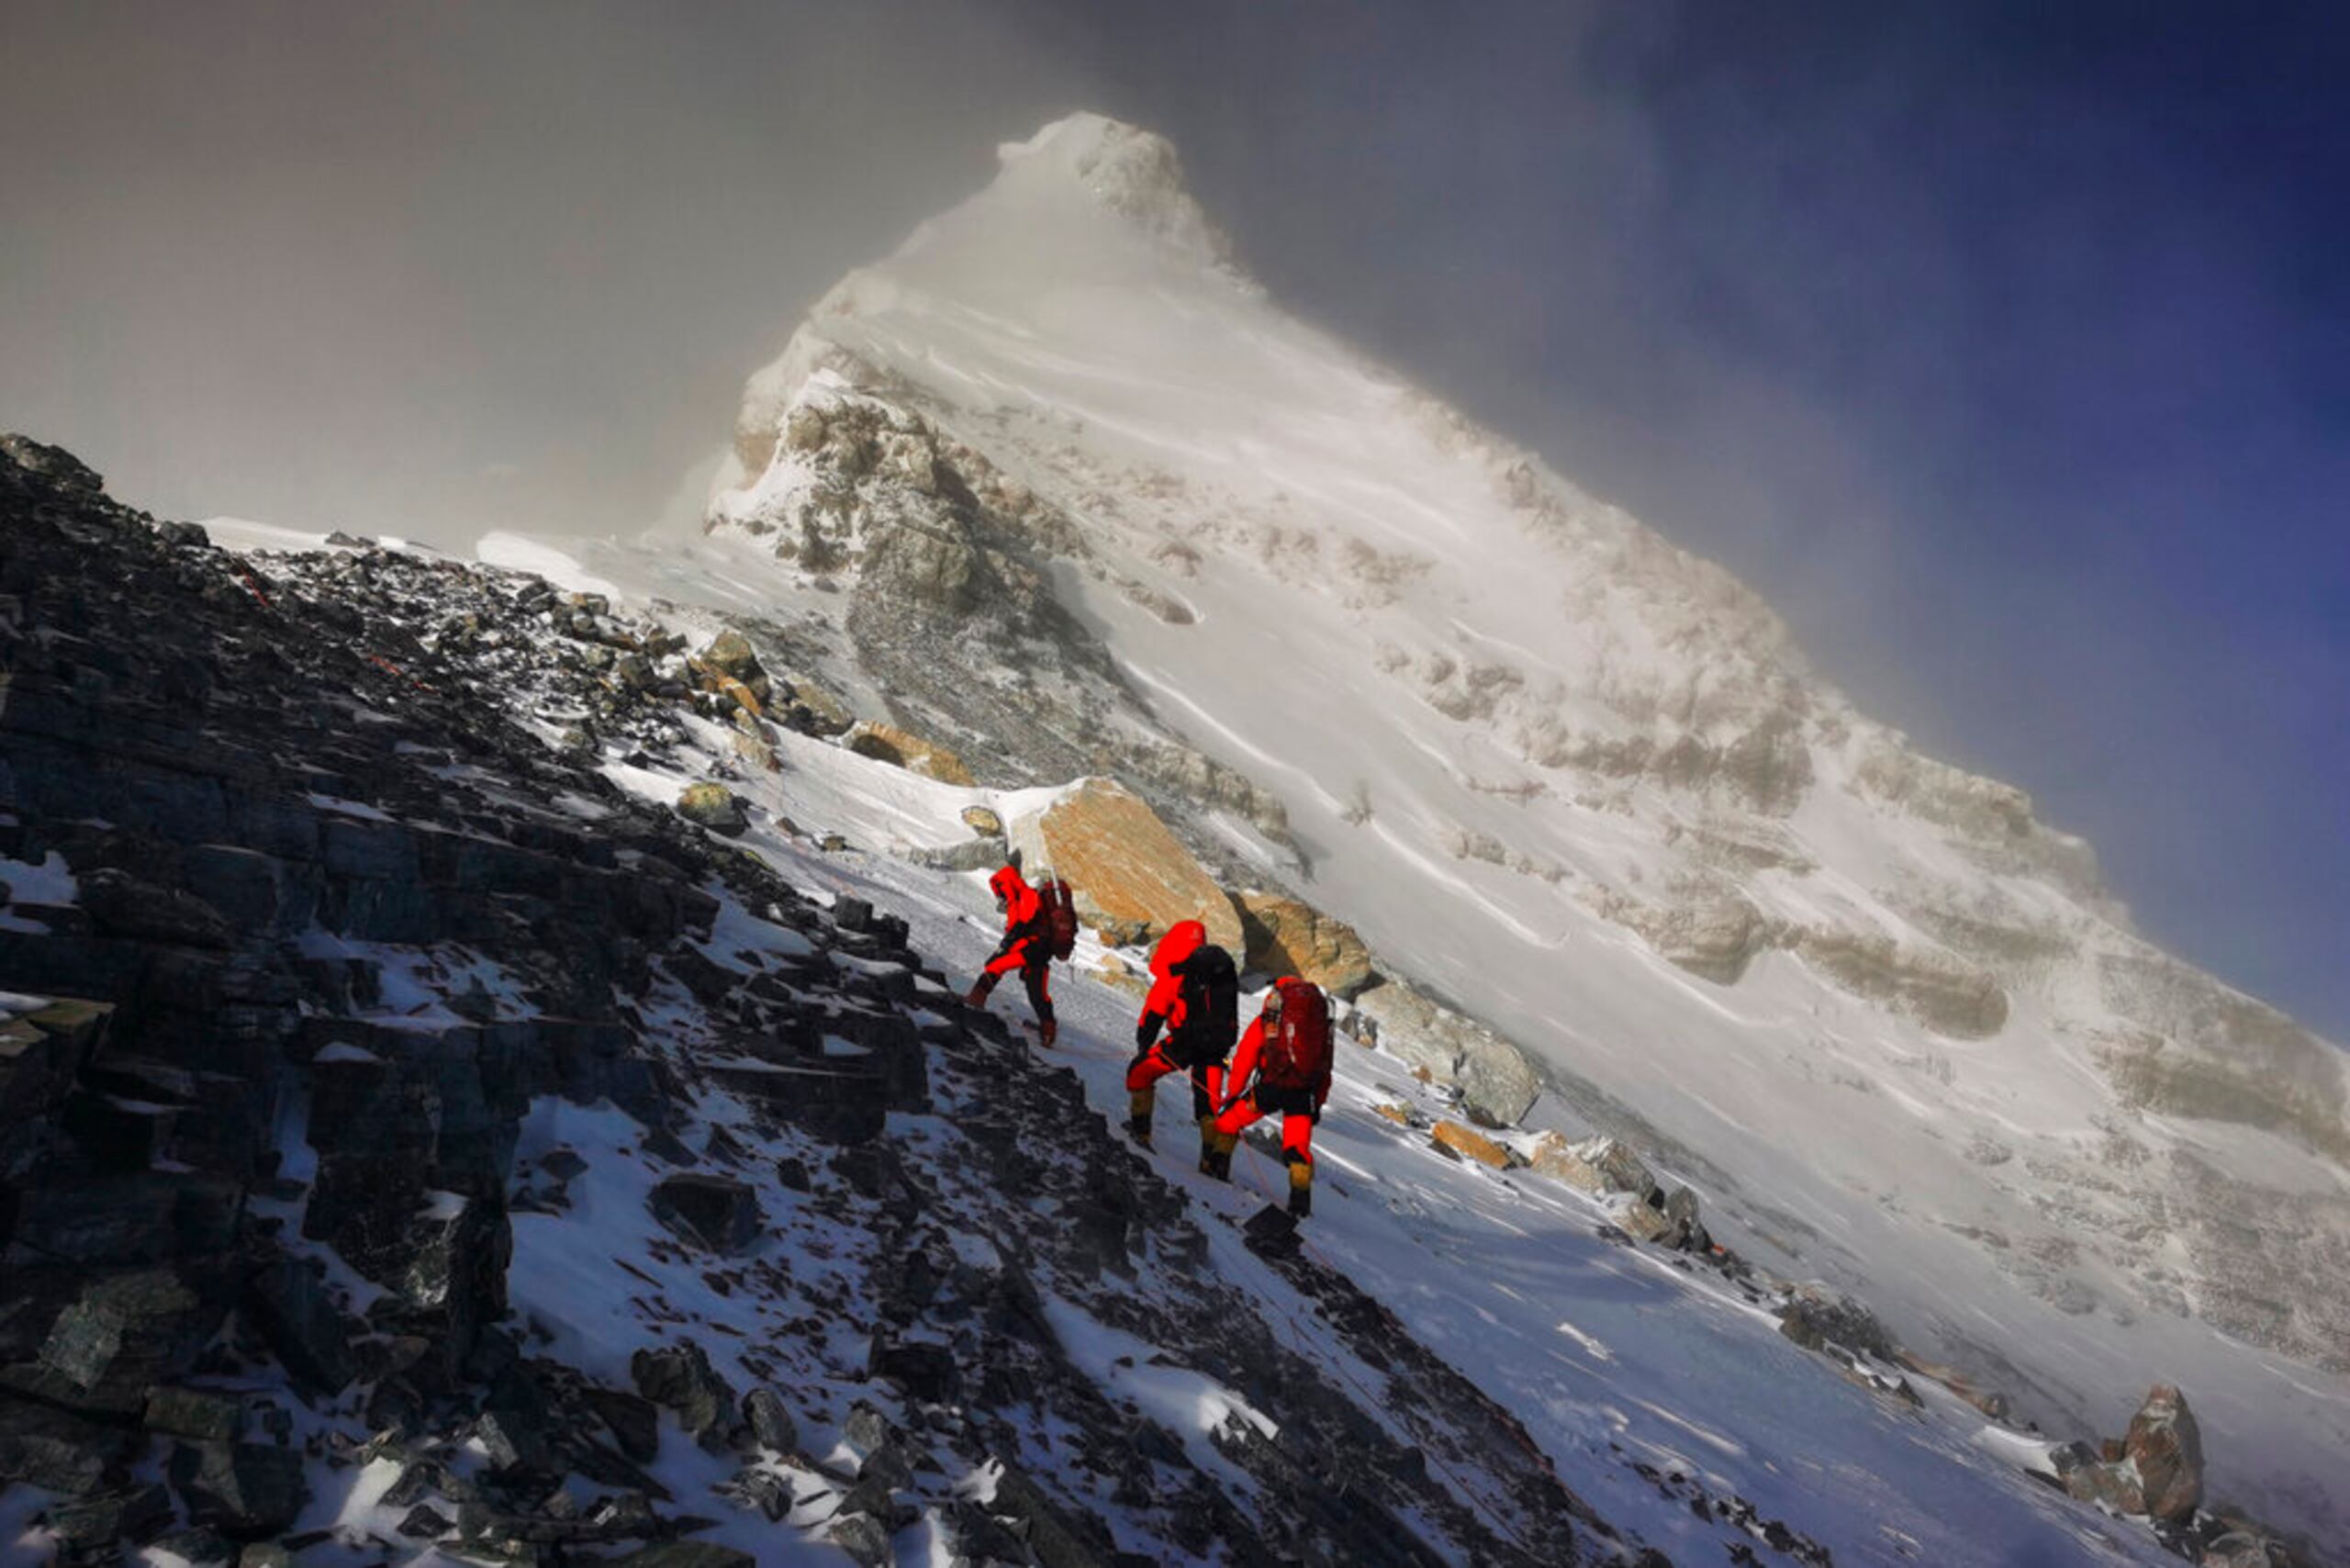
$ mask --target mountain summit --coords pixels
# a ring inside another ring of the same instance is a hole
[[[1272,301],[1237,272],[1161,138],[1083,114],[1005,148],[995,182],[832,290],[747,392],[708,528],[771,553],[855,649],[854,669],[910,725],[949,739],[990,783],[1113,771],[1143,790],[1229,880],[1280,887],[1352,924],[1414,994],[1446,998],[1532,1061],[1549,1088],[1533,1118],[1637,1134],[1792,1269],[1863,1291],[1932,1354],[2010,1383],[2027,1409],[2078,1426],[2152,1375],[2180,1380],[2255,1470],[2350,1447],[2339,1391],[2350,1333],[2350,1141],[2342,1054],[2282,1015],[2145,943],[2102,886],[2088,846],[2039,820],[2023,790],[1932,760],[1816,676],[1771,610],[1740,583]]]

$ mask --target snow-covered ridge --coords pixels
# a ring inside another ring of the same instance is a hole
[[[1379,951],[1541,1055],[1561,1080],[1560,1117],[1630,1115],[1711,1171],[1709,1200],[1772,1194],[1755,1217],[1801,1267],[1863,1288],[1920,1345],[2011,1379],[2042,1410],[2073,1416],[2160,1371],[2286,1451],[2346,1448],[2342,1250],[2350,1231],[2342,1054],[2282,1016],[2143,943],[2100,884],[2088,846],[2038,821],[2024,792],[1930,759],[1817,678],[1767,606],[1735,580],[1245,286],[1198,246],[1119,208],[1130,187],[1169,212],[1173,163],[1150,139],[1083,117],[1024,143],[992,185],[839,285],[747,390],[711,539],[778,550],[816,532],[839,555],[779,561],[782,582],[862,584],[871,543],[893,569],[972,493],[969,524],[999,557],[1049,582],[1129,694],[1113,706],[1068,710],[1065,727],[1156,728],[1276,796],[1300,858],[1262,868],[1357,926]],[[932,621],[975,685],[1032,678],[1035,662]],[[942,689],[923,692],[908,722],[986,729]],[[2290,1237],[2243,1221],[2289,1208]]]

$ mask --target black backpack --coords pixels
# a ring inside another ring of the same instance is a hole
[[[1231,955],[1219,946],[1206,943],[1169,969],[1181,981],[1181,1021],[1170,1041],[1170,1055],[1182,1065],[1198,1066],[1227,1059],[1238,1036],[1238,978]]]

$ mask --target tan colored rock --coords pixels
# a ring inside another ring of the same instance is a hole
[[[973,805],[964,808],[960,813],[960,820],[977,834],[982,837],[999,837],[1004,834],[1004,825],[999,813],[985,806]]]
[[[1616,1194],[1607,1206],[1611,1222],[1638,1240],[1660,1244],[1668,1243],[1675,1227],[1673,1220],[1663,1210],[1637,1195],[1627,1193]]]
[[[699,655],[698,664],[714,674],[748,683],[760,678],[765,672],[749,640],[739,632],[730,628],[718,635]]]
[[[1274,977],[1295,976],[1311,981],[1342,999],[1351,999],[1371,984],[1376,974],[1369,950],[1352,927],[1300,900],[1275,892],[1252,890],[1236,895],[1247,947],[1243,968]]]
[[[1447,1120],[1438,1122],[1430,1135],[1435,1142],[1451,1149],[1461,1157],[1497,1170],[1507,1169],[1511,1163],[1509,1152],[1504,1146],[1462,1124]]]
[[[733,700],[740,711],[755,719],[761,717],[764,711],[762,703],[751,688],[733,677],[721,675],[715,678],[716,689],[723,695]]]
[[[1407,1107],[1399,1104],[1381,1103],[1373,1106],[1375,1114],[1401,1126],[1409,1127],[1414,1124],[1412,1114]]]
[[[857,754],[892,764],[921,776],[951,784],[968,787],[976,782],[967,767],[952,750],[892,725],[872,721],[858,722],[848,733],[845,746]]]
[[[1113,955],[1105,955],[1101,962],[1092,971],[1093,978],[1115,989],[1138,998],[1147,996],[1150,984],[1149,977]]]
[[[1528,1162],[1533,1170],[1590,1193],[1621,1193],[1643,1200],[1659,1190],[1659,1183],[1634,1150],[1615,1138],[1603,1136],[1572,1143],[1556,1132],[1546,1132],[1538,1142]]]
[[[1546,1131],[1538,1140],[1529,1157],[1529,1166],[1536,1173],[1555,1179],[1587,1193],[1598,1193],[1609,1190],[1606,1173],[1576,1154],[1573,1143],[1557,1131]]]
[[[1087,778],[1073,793],[1044,811],[1013,820],[1007,834],[1033,876],[1046,868],[1070,883],[1080,921],[1113,946],[1147,941],[1182,919],[1197,919],[1206,925],[1208,939],[1237,954],[1243,942],[1240,920],[1231,900],[1145,802],[1111,778]]]

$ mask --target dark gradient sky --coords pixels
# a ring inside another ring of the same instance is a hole
[[[2350,13],[2318,6],[1823,4],[1138,6],[1015,0],[955,5],[67,6],[6,0],[0,69],[0,423],[72,444],[142,505],[464,540],[493,525],[634,532],[726,431],[738,386],[824,286],[987,177],[991,145],[1078,106],[1147,123],[1175,138],[1201,196],[1273,291],[1751,582],[1785,612],[1828,676],[1940,754],[2027,786],[2057,824],[2087,834],[2151,935],[2350,1039]]]

